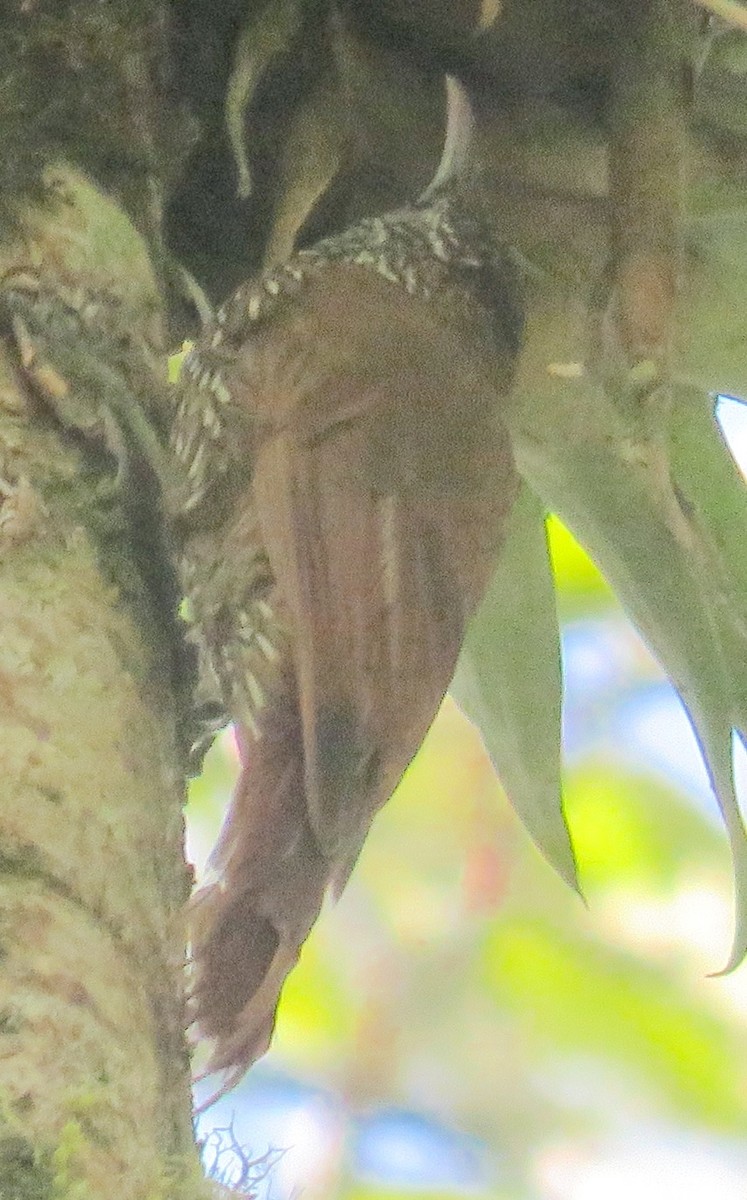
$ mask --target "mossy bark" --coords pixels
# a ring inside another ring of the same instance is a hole
[[[159,561],[157,484],[152,513],[132,495],[143,484],[136,450],[112,441],[106,379],[116,380],[135,407],[152,392],[156,408],[165,395],[167,343],[160,228],[163,191],[173,147],[161,153],[170,105],[152,106],[153,87],[164,78],[159,49],[164,14],[158,4],[3,4],[0,70],[9,101],[0,117],[0,290],[5,300],[20,285],[66,318],[82,311],[95,331],[105,330],[93,356],[105,374],[81,376],[56,366],[53,335],[42,348],[7,306],[3,311],[0,357],[0,1192],[25,1200],[67,1196],[145,1200],[197,1194],[198,1163],[193,1141],[182,991],[184,936],[181,914],[191,885],[183,854],[184,761],[175,688],[172,617],[159,598],[159,579],[168,579],[168,561]],[[121,362],[106,362],[107,346],[121,353]]]
[[[122,507],[127,481],[114,482],[91,467],[88,447],[50,415],[25,379],[17,347],[7,338],[0,359],[2,390],[0,417],[0,614],[0,1180],[13,1165],[17,1196],[67,1195],[65,1188],[86,1184],[89,1196],[152,1197],[163,1193],[173,1160],[192,1154],[189,1081],[181,994],[183,931],[180,915],[190,887],[182,849],[183,771],[169,649]],[[32,219],[7,255],[16,263],[48,237],[58,250],[65,242],[65,215],[81,218],[85,206],[73,204],[47,222],[44,240],[34,236]],[[143,301],[158,296],[134,230],[121,267],[130,283],[139,275]],[[38,1172],[50,1171],[55,1191],[33,1190]],[[102,197],[98,217],[110,223],[117,215]],[[66,260],[66,268],[75,279],[75,261]]]
[[[0,835],[2,839],[0,1006],[0,1094],[7,1133],[31,1138],[38,1158],[54,1150],[69,1122],[79,1122],[83,1134],[73,1169],[94,1195],[147,1196],[169,1157],[189,1145],[188,1067],[183,1047],[179,979],[183,941],[178,916],[189,886],[182,864],[181,788],[174,752],[173,721],[164,679],[159,680],[141,630],[99,569],[95,546],[83,530],[47,514],[42,529],[4,557],[0,582],[3,634],[0,668],[3,713],[0,734]]]

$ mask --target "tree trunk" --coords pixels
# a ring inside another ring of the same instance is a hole
[[[161,8],[155,3],[4,4],[0,8],[4,102],[0,125],[0,579],[0,1192],[12,1197],[116,1196],[124,1200],[191,1194],[186,1182],[200,1177],[192,1130],[182,991],[184,934],[181,916],[191,880],[183,858],[184,767],[169,604],[167,562],[161,559],[156,474],[129,426],[131,417],[151,451],[158,441],[156,406],[167,394],[160,216],[166,159],[163,130],[172,116],[164,100]],[[154,425],[121,410],[153,407]],[[106,184],[109,196],[79,167],[84,166]],[[159,109],[149,104],[159,78]]]
[[[4,463],[4,501],[0,514],[0,609],[3,625],[0,659],[0,896],[2,959],[0,963],[0,1180],[19,1196],[67,1194],[61,1184],[86,1183],[92,1196],[146,1197],[156,1193],[174,1156],[187,1156],[191,1144],[189,1070],[184,1047],[180,981],[184,936],[179,915],[190,885],[182,853],[182,775],[177,754],[174,706],[163,662],[159,662],[153,616],[141,595],[128,595],[102,559],[100,539],[79,510],[87,498],[75,482],[82,456],[50,430],[41,430],[2,414],[0,448]],[[111,548],[125,570],[129,551],[123,544]]]

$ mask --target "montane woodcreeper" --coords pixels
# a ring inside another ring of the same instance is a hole
[[[182,546],[181,574],[204,685],[236,723],[242,762],[240,779],[211,862],[211,876],[196,894],[191,908],[192,1015],[201,1033],[215,1041],[207,1070],[226,1070],[229,1087],[269,1045],[279,993],[329,889],[338,895],[348,879],[375,813],[388,799],[425,736],[450,682],[467,626],[493,572],[518,484],[502,413],[520,345],[522,321],[517,269],[462,187],[463,134],[468,106],[457,84],[450,83],[449,126],[443,166],[419,203],[369,220],[295,254],[287,263],[235,292],[185,363],[176,405],[172,444],[188,481],[176,518]]]

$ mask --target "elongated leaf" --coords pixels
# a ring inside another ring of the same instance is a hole
[[[693,388],[679,386],[671,424],[671,446],[672,472],[678,491],[693,523],[697,528],[709,555],[708,572],[721,593],[717,614],[724,638],[732,645],[736,661],[742,656],[743,670],[735,672],[735,682],[739,689],[738,704],[741,721],[735,721],[744,733],[747,728],[747,658],[744,653],[747,634],[747,552],[745,542],[747,527],[747,487],[735,463],[716,418],[713,398]]]
[[[731,670],[734,693],[733,724],[743,739],[747,733],[747,554],[745,550],[745,531],[747,527],[747,489],[727,446],[715,416],[713,400],[694,389],[679,386],[671,426],[672,473],[679,493],[695,527],[707,558],[705,569],[713,596],[713,613]],[[733,844],[740,846],[743,838],[742,819],[733,790],[732,744],[729,737],[717,757],[713,751],[707,756],[712,774],[718,777],[715,786],[717,795],[731,796],[724,817]],[[736,886],[743,894],[737,905],[747,906],[746,884],[743,873],[736,871]],[[727,970],[738,962],[732,954]]]
[[[731,729],[740,725],[747,664],[747,642],[724,616],[731,596],[743,595],[738,572],[715,560],[710,540],[682,493],[688,468],[683,466],[683,485],[672,486],[664,439],[656,443],[645,440],[632,421],[628,423],[607,396],[581,379],[574,381],[548,380],[548,392],[532,406],[528,401],[516,434],[520,468],[548,505],[559,514],[596,561],[680,693],[694,725],[729,834],[735,870],[737,914],[733,949],[727,969],[736,965],[747,953],[747,837],[737,803],[732,776]],[[715,496],[725,477],[725,467],[700,465],[708,473],[705,488]]]
[[[699,211],[688,224],[688,266],[678,350],[680,371],[706,388],[747,396],[747,336],[742,307],[737,298],[744,295],[747,284],[747,212],[744,201],[744,186],[741,180],[733,187],[731,197],[723,187],[702,186],[696,190],[696,205]]]
[[[467,715],[477,724],[497,772],[512,803],[540,850],[565,881],[578,891],[575,858],[561,803],[561,676],[558,627],[553,584],[546,537],[544,506],[525,483],[512,515],[509,535],[488,593],[472,624],[458,665],[451,691]]]

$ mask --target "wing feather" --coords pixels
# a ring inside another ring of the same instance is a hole
[[[308,281],[288,306],[251,332],[226,368],[226,394],[246,402],[239,424],[250,427],[251,455],[234,482],[227,513],[208,509],[190,544],[189,586],[205,654],[242,732],[242,775],[211,862],[218,878],[196,893],[190,915],[194,964],[190,1000],[195,1021],[216,1044],[207,1070],[227,1070],[229,1087],[269,1043],[280,988],[318,914],[326,889],[342,890],[373,816],[390,795],[422,740],[450,682],[468,620],[490,579],[518,482],[499,410],[506,373],[444,308],[398,290],[372,272],[356,270],[356,307],[350,307],[349,269],[328,267],[318,288]]]
[[[491,573],[502,536],[502,522],[514,498],[516,479],[505,431],[495,415],[501,398],[488,373],[476,366],[447,325],[434,329],[432,308],[423,316],[409,295],[401,321],[395,320],[393,370],[380,358],[373,373],[360,372],[372,347],[351,347],[344,328],[337,332],[345,349],[334,358],[319,309],[315,337],[322,339],[328,375],[315,371],[317,408],[305,407],[306,396],[265,404],[265,412],[283,411],[258,448],[252,482],[265,545],[292,627],[301,717],[309,821],[323,853],[332,861],[353,862],[375,812],[386,801],[425,735],[451,679],[469,617]],[[380,355],[392,349],[377,322]]]

